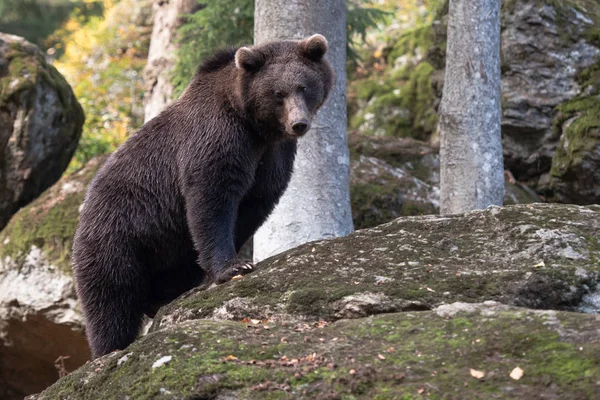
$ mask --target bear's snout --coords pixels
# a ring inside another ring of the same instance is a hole
[[[305,134],[310,128],[310,123],[307,119],[303,118],[292,122],[292,130],[293,130],[295,134],[300,136]]]

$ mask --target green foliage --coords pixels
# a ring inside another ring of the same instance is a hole
[[[65,23],[75,9],[79,9],[82,15],[88,18],[102,13],[103,5],[102,1],[66,0],[0,0],[0,31],[20,36],[44,49],[51,47],[56,43],[46,40],[51,34]]]
[[[231,0],[226,2],[202,2],[202,9],[193,14],[187,16],[187,22],[180,28],[178,41],[180,45],[177,56],[177,62],[173,73],[172,80],[175,90],[175,94],[179,95],[186,87],[200,62],[216,50],[226,46],[237,46],[253,43],[254,9],[254,0]],[[351,62],[356,62],[359,58],[356,48],[365,40],[367,29],[383,21],[389,13],[383,10],[372,7],[372,0],[347,0],[347,11],[348,43],[347,47],[348,57]]]
[[[379,23],[387,21],[387,17],[392,14],[387,11],[372,7],[373,0],[347,0],[347,53],[349,64],[349,68],[354,67],[360,59],[360,55],[357,51],[361,44],[366,41],[368,29],[378,25]]]
[[[77,98],[84,109],[86,118],[80,143],[67,172],[71,172],[82,167],[93,157],[113,151],[132,133],[143,123],[143,111],[142,106],[144,86],[141,76],[142,70],[146,64],[152,24],[151,0],[103,0],[105,15],[87,20],[78,13],[74,14],[54,36],[61,37],[65,41],[64,55],[54,63],[57,68],[71,84]]]
[[[172,80],[176,94],[180,94],[185,88],[193,75],[198,64],[217,49],[227,45],[236,46],[251,43],[253,38],[254,12],[254,0],[231,0],[229,1],[208,2],[201,10],[187,16],[187,21],[179,30],[179,42],[180,46]]]
[[[373,32],[370,37],[374,42],[383,44],[376,47],[364,47],[363,54],[364,61],[350,74],[348,92],[350,128],[356,132],[368,135],[406,137],[425,139],[436,129],[438,118],[435,108],[436,90],[432,81],[436,70],[444,67],[445,39],[439,33],[445,31],[444,24],[434,23],[444,12],[447,7],[447,0],[430,0],[425,2],[414,0],[407,0],[399,4],[393,4],[396,8],[390,25],[396,27]]]

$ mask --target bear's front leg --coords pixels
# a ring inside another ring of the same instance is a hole
[[[239,204],[245,192],[244,182],[239,180],[239,174],[236,180],[225,181],[226,175],[221,173],[221,179],[215,179],[214,175],[210,178],[205,176],[193,181],[198,184],[188,186],[185,196],[188,227],[194,243],[195,248],[199,255],[198,264],[206,271],[209,278],[218,284],[227,282],[237,275],[249,273],[255,268],[249,261],[238,259],[234,242],[234,232]]]

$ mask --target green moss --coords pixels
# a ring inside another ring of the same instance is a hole
[[[74,112],[78,114],[82,114],[82,109],[74,98],[70,87],[65,79],[53,66],[48,64],[39,50],[31,45],[14,42],[9,45],[9,50],[5,55],[8,62],[8,74],[0,78],[0,103],[3,103],[12,97],[24,91],[32,90],[39,83],[44,83],[56,91],[65,110],[69,114]]]
[[[548,397],[571,400],[595,397],[599,390],[597,379],[600,373],[600,343],[597,339],[598,320],[590,315],[535,313],[523,309],[501,310],[483,307],[487,312],[460,312],[454,316],[442,317],[433,312],[390,314],[355,320],[348,320],[303,332],[288,324],[270,324],[270,329],[249,330],[242,324],[229,322],[195,321],[147,335],[122,352],[90,363],[61,380],[43,393],[39,399],[68,398],[93,398],[114,399],[126,397],[144,399],[166,396],[173,398],[212,398],[220,396],[244,399],[286,398],[401,399],[426,398],[459,398],[463,399],[508,398],[503,390],[507,387],[520,398],[531,398],[543,393]],[[510,371],[517,366],[526,371],[522,379],[516,382],[509,377]],[[485,379],[477,380],[468,374],[471,368],[487,372]],[[152,364],[165,355],[171,356],[171,362],[152,369]],[[128,353],[126,362],[121,358]]]
[[[18,212],[0,233],[0,259],[9,258],[14,262],[17,268],[21,267],[34,246],[40,249],[48,262],[65,272],[69,272],[71,268],[70,260],[73,240],[79,217],[79,208],[83,201],[86,188],[104,159],[102,158],[90,163],[87,168],[62,179],[32,203]],[[63,185],[72,186],[75,190],[62,191]]]
[[[0,235],[0,241],[9,240],[0,250],[0,258],[9,257],[19,265],[22,264],[33,246],[40,248],[52,264],[66,270],[70,270],[70,258],[72,243],[78,220],[78,208],[83,200],[83,194],[68,195],[62,202],[49,210],[45,210],[34,205],[26,207],[15,216]]]
[[[325,307],[325,301],[327,300],[327,296],[324,290],[316,288],[304,288],[293,292],[290,298],[288,306],[288,311],[302,315],[317,315],[322,314]]]
[[[444,45],[436,42],[435,30],[432,24],[427,24],[405,32],[382,54],[386,61],[385,68],[380,72],[375,71],[361,79],[354,80],[350,87],[351,108],[353,116],[350,121],[350,127],[366,134],[406,137],[424,138],[434,131],[438,120],[434,107],[436,97],[430,80],[435,70],[431,59],[421,57],[427,53],[435,56],[435,49]],[[405,65],[397,66],[402,58]],[[362,107],[354,103],[364,103]]]
[[[578,97],[557,107],[558,114],[555,120],[555,129],[559,130],[563,130],[560,143],[552,160],[551,177],[558,177],[569,180],[570,178],[569,174],[575,166],[583,162],[592,150],[600,145],[600,95],[589,95],[591,96]],[[585,77],[594,75],[588,70]]]

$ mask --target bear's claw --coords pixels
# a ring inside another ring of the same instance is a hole
[[[222,271],[216,276],[215,281],[218,285],[230,281],[234,276],[246,274],[252,272],[254,269],[254,265],[248,261],[240,260],[232,260],[229,266]]]

